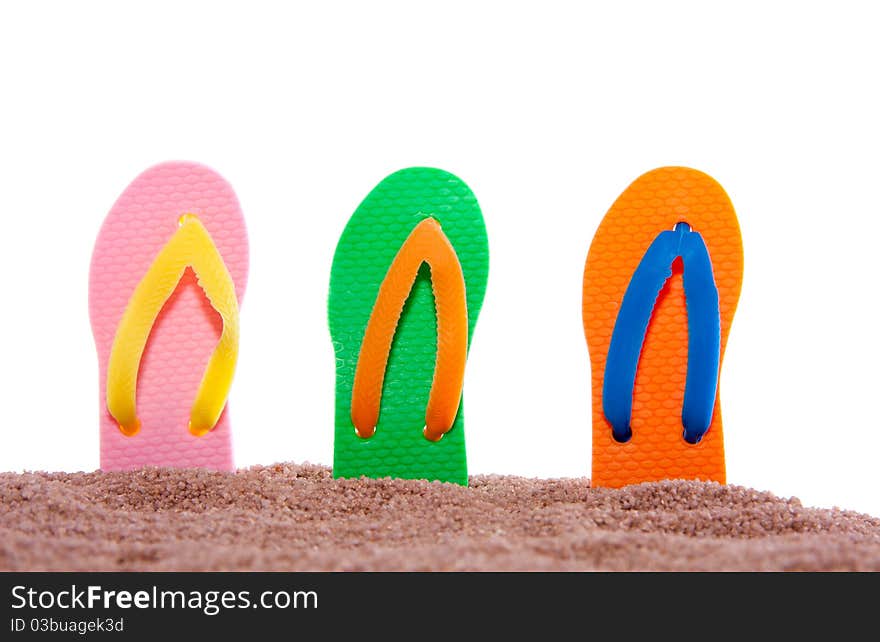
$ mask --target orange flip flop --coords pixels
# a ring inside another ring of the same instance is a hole
[[[671,478],[712,480],[724,483],[726,478],[718,377],[729,332],[741,289],[743,266],[742,240],[734,208],[721,186],[705,173],[682,167],[664,167],[642,175],[623,192],[603,219],[589,249],[583,280],[583,320],[592,369],[592,485],[612,487]]]

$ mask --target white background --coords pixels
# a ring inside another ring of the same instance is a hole
[[[592,235],[611,202],[638,174],[660,165],[683,164],[706,170],[724,185],[739,212],[746,252],[746,280],[721,379],[729,480],[825,506],[837,505],[880,515],[877,306],[880,163],[879,40],[871,3],[653,3],[473,2],[169,3],[3,3],[0,17],[0,469],[92,470],[98,466],[97,367],[87,314],[88,263],[101,220],[129,181],[149,165],[168,159],[195,159],[218,169],[236,188],[249,225],[253,263],[245,302],[240,365],[230,401],[238,465],[292,461],[332,462],[334,358],[325,321],[330,260],[339,234],[356,205],[384,175],[411,164],[444,167],[467,181],[480,200],[490,236],[491,264],[488,292],[471,351],[466,383],[468,453],[471,471],[543,476],[588,476],[590,456],[588,363],[580,316],[582,267]]]

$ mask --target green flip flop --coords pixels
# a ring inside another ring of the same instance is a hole
[[[458,362],[463,376],[464,361],[484,297],[488,274],[488,244],[485,226],[477,200],[464,182],[445,171],[429,168],[412,168],[399,171],[384,179],[360,204],[342,233],[332,263],[328,309],[330,330],[336,354],[336,380],[334,477],[390,477],[437,480],[467,485],[467,469],[460,381],[435,382],[435,366],[442,371],[438,351],[438,316],[448,315],[450,297],[459,301],[460,324],[440,320],[442,334],[458,324]],[[353,395],[361,350],[378,298],[393,264],[396,268],[406,248],[418,253],[421,246],[414,247],[413,238],[426,229],[447,261],[459,294],[447,288],[449,269],[428,265],[428,258],[409,263],[418,271],[407,298],[405,294],[409,279],[388,278],[405,298],[398,307],[385,305],[389,347],[386,362],[382,350],[367,350],[375,363],[381,361],[385,372],[377,371],[375,394],[369,397],[377,414],[371,430],[357,430],[353,418]],[[445,385],[455,396],[447,422],[436,441],[430,440],[426,413],[434,384]],[[463,339],[465,314],[467,342]],[[448,351],[446,338],[440,347]]]

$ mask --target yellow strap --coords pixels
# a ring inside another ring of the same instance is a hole
[[[117,329],[110,355],[107,380],[107,406],[123,434],[131,437],[141,428],[136,409],[136,392],[139,366],[144,349],[155,321],[165,303],[175,290],[187,267],[192,268],[211,305],[221,316],[223,323],[222,334],[208,364],[191,409],[189,429],[193,435],[202,436],[214,428],[226,403],[237,359],[239,336],[239,311],[233,280],[209,233],[195,215],[187,214],[180,218],[180,227],[159,253],[132,295]]]

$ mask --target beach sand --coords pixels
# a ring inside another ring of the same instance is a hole
[[[333,480],[327,466],[282,464],[223,474],[198,470],[145,469],[126,473],[0,473],[0,570],[154,571],[201,570],[799,570],[880,570],[880,519],[848,511],[804,508],[799,501],[736,486],[679,481],[643,484],[618,490],[590,488],[589,479],[530,479],[508,476],[473,476],[468,488],[447,484],[397,480]]]

